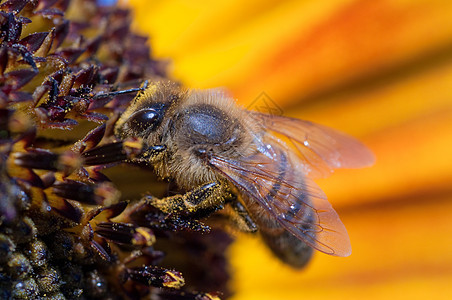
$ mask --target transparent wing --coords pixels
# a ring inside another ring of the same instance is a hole
[[[287,230],[312,247],[327,254],[338,256],[347,256],[351,254],[351,246],[347,232],[339,217],[327,200],[325,195],[316,184],[305,177],[293,165],[292,156],[281,149],[267,144],[266,149],[273,147],[271,150],[272,154],[271,158],[263,153],[259,153],[254,156],[239,160],[232,160],[216,156],[211,156],[208,162],[234,184],[246,197],[257,202],[264,208]]]
[[[281,116],[264,114],[259,112],[250,111],[250,116],[262,126],[265,130],[269,130],[280,134],[287,137],[292,145],[296,150],[299,159],[303,166],[303,173],[313,178],[327,177],[335,168],[357,168],[373,165],[375,158],[371,151],[359,141],[352,137],[327,127],[307,121]],[[280,146],[285,144],[279,140]]]

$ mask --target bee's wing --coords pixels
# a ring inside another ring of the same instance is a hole
[[[327,127],[307,121],[282,116],[270,115],[253,111],[248,112],[252,118],[266,130],[275,132],[287,137],[296,149],[296,151],[304,169],[304,174],[313,178],[326,177],[336,168],[355,168],[369,166],[374,163],[375,158],[371,151],[359,141],[352,137]]]
[[[289,154],[278,148],[272,148],[273,157],[261,153],[238,160],[232,160],[216,156],[210,157],[210,164],[214,167],[235,185],[243,194],[261,205],[287,230],[312,247],[327,254],[338,256],[347,256],[351,254],[351,246],[347,232],[339,217],[327,200],[325,195],[318,186],[302,175],[293,165]]]

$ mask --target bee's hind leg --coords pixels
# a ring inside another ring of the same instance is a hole
[[[213,215],[210,220],[212,221],[212,225],[222,228],[228,228],[234,231],[238,231],[248,233],[254,233],[258,231],[258,227],[257,226],[242,203],[238,201],[236,195],[231,198],[227,198],[225,208],[218,213]]]
[[[229,215],[229,218],[232,224],[237,229],[243,232],[248,232],[252,233],[257,232],[258,228],[252,219],[245,207],[241,202],[234,198],[235,201],[230,201],[229,203],[232,209]]]
[[[166,213],[180,214],[202,218],[224,207],[225,199],[230,195],[225,191],[225,187],[222,183],[216,182],[210,182],[181,195],[176,195],[167,197],[160,199],[150,196],[146,196],[145,198],[148,203]]]

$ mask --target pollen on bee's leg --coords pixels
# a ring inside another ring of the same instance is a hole
[[[204,201],[205,201],[209,198],[208,197],[212,196],[215,192],[220,186],[217,182],[213,182],[204,185],[198,188],[197,188],[186,195],[186,200],[189,204],[194,206],[198,205]]]

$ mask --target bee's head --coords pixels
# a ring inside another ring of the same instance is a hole
[[[146,89],[137,95],[131,104],[121,116],[115,126],[115,135],[122,139],[129,137],[138,137],[143,138],[144,143],[150,146],[157,143],[161,136],[163,131],[172,107],[184,96],[186,92],[180,89],[176,83],[162,81],[152,84]]]

